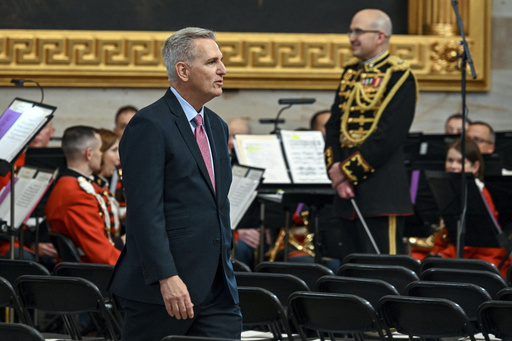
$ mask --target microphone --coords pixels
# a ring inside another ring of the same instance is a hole
[[[262,124],[272,124],[276,123],[276,121],[275,119],[259,119],[259,123]],[[283,119],[278,119],[278,121],[277,123],[285,123],[285,120]]]
[[[279,99],[278,102],[280,104],[288,105],[301,104],[312,104],[317,100],[314,98],[297,98],[295,99]]]
[[[23,87],[25,82],[30,82],[35,83],[38,88],[40,89],[41,93],[41,98],[40,103],[43,103],[44,97],[44,93],[43,89],[38,82],[33,80],[17,79],[12,79],[11,82],[12,83],[17,87]]]
[[[279,99],[278,102],[279,104],[288,105],[284,107],[278,112],[278,113],[274,122],[274,130],[270,133],[275,134],[279,133],[280,129],[278,127],[278,123],[281,123],[279,118],[282,112],[287,109],[296,104],[300,105],[303,104],[312,104],[317,100],[314,98],[297,98],[293,99]]]

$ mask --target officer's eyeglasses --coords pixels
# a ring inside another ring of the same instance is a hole
[[[369,33],[377,33],[381,31],[379,30],[367,30],[359,29],[355,29],[353,30],[349,30],[347,33],[347,34],[349,38],[356,37],[356,38],[364,34]]]

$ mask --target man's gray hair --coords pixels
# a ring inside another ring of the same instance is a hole
[[[166,66],[169,82],[177,81],[177,76],[175,68],[176,64],[181,61],[191,66],[197,55],[197,52],[195,47],[194,40],[199,39],[207,39],[216,40],[215,32],[206,29],[195,27],[188,27],[175,32],[165,42],[162,50],[164,65]]]

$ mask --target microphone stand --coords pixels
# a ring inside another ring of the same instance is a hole
[[[15,84],[16,87],[23,87],[25,82],[35,83],[36,85],[40,90],[41,94],[41,98],[40,103],[43,103],[44,97],[44,93],[43,89],[38,82],[33,80],[17,79],[13,79],[12,78],[11,83]]]
[[[274,130],[270,133],[273,134],[278,134],[279,136],[280,128],[278,128],[279,118],[281,114],[284,110],[288,109],[294,104],[288,104],[288,105],[280,109],[277,115],[275,120],[274,121]]]
[[[286,106],[280,109],[274,121],[274,130],[270,133],[279,135],[280,130],[278,127],[278,123],[280,122],[279,118],[281,114],[284,110],[288,109],[293,105],[298,104],[302,105],[303,104],[312,104],[317,100],[313,98],[299,98],[295,99],[291,98],[293,99],[279,99],[278,102],[280,104],[285,104]]]
[[[458,0],[452,0],[452,4],[462,41],[460,43],[463,47],[463,53],[460,55],[461,61],[460,67],[461,71],[461,85],[462,107],[462,113],[463,119],[461,133],[461,150],[462,160],[461,183],[461,213],[457,231],[457,258],[464,258],[464,244],[466,229],[466,219],[468,200],[467,195],[467,177],[465,173],[464,161],[465,159],[465,127],[467,120],[466,95],[466,70],[468,63],[470,67],[471,73],[473,80],[477,77],[465,35],[463,24],[458,7]]]

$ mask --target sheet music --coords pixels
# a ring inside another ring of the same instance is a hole
[[[14,224],[14,228],[17,229],[30,217],[30,215],[41,199],[56,175],[56,172],[45,171],[30,167],[23,166],[15,179],[15,206],[14,210],[15,214]],[[10,224],[11,218],[11,183],[9,182],[0,192],[0,218],[6,221]]]
[[[239,162],[243,165],[265,169],[265,174],[264,183],[289,183],[291,182],[284,159],[279,140],[275,135],[235,135],[235,151]]]
[[[16,99],[0,118],[0,160],[4,160],[11,162],[21,150],[35,134],[47,121],[47,116],[51,115],[54,109],[40,106],[35,106],[30,102],[26,102]]]
[[[284,148],[291,174],[294,183],[330,183],[327,173],[324,158],[324,147],[325,143],[321,132],[317,131],[296,131],[282,130],[281,135]]]
[[[257,189],[261,181],[264,171],[263,169],[249,168],[249,167],[234,165],[232,170],[233,178],[228,197],[230,201],[230,212],[231,228],[235,229],[249,207],[253,201],[257,194]]]

